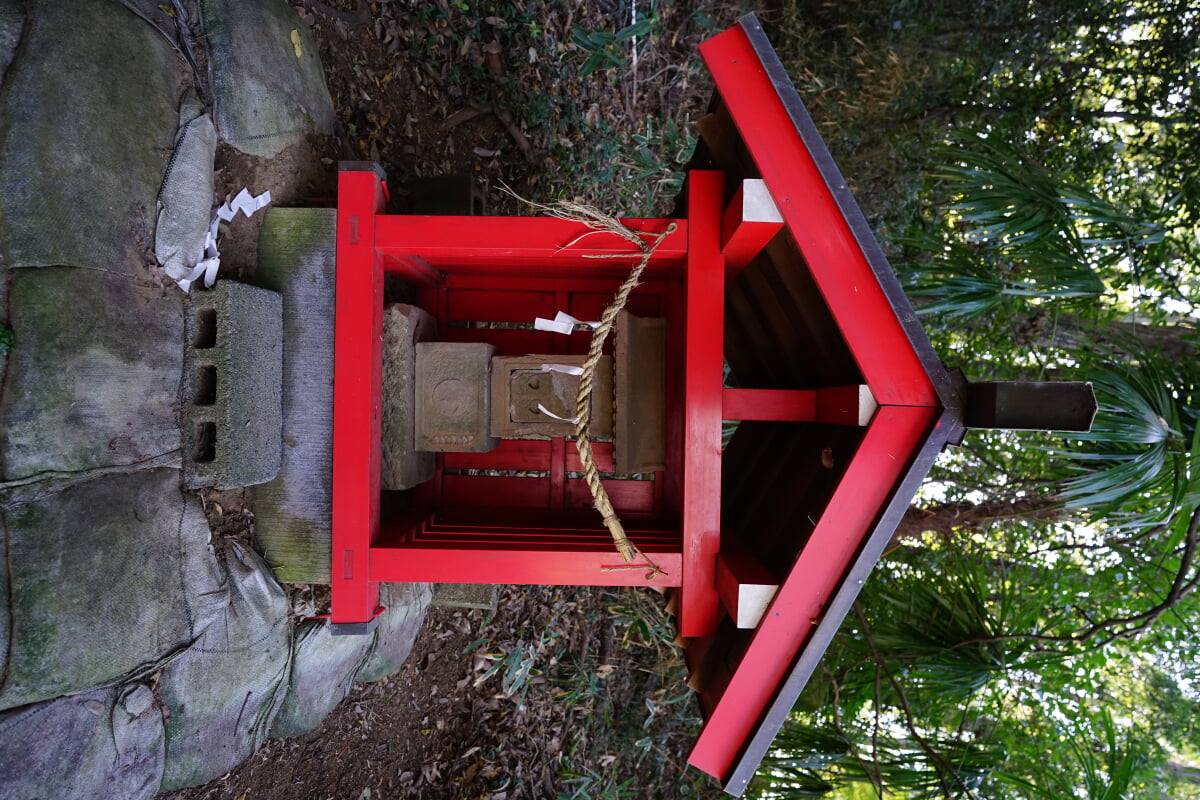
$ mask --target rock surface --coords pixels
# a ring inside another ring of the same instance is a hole
[[[203,0],[202,9],[206,42],[209,50],[209,73],[214,98],[216,126],[223,139],[242,152],[269,158],[311,134],[332,134],[334,118],[332,105],[312,34],[298,16],[280,0],[262,0],[251,4],[241,0]]]
[[[126,276],[99,271],[58,267],[33,270],[17,270],[13,278],[11,325],[16,343],[10,355],[0,414],[4,434],[0,446],[6,479],[20,479],[46,472],[78,472],[104,467],[131,465],[179,450],[178,392],[183,352],[182,295],[173,287],[148,287]]]
[[[120,798],[124,800],[143,800],[153,797],[158,790],[164,763],[164,731],[162,714],[150,688],[139,682],[115,688],[101,689],[11,711],[0,714],[0,795],[13,798]]]
[[[52,265],[70,265],[147,277],[160,274],[151,252],[157,193],[172,149],[176,129],[178,101],[189,72],[177,54],[157,32],[117,4],[92,0],[42,0],[30,3],[18,53],[6,72],[0,99],[0,247],[10,268]]]
[[[65,490],[4,508],[11,626],[10,640],[0,643],[0,653],[8,653],[0,695],[0,708],[10,708],[115,682],[127,674],[153,665],[194,640],[220,615],[226,596],[224,578],[210,548],[208,525],[197,499],[180,494],[178,469],[163,469],[111,475],[78,483]]]

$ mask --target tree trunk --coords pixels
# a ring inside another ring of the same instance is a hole
[[[915,539],[927,532],[934,532],[946,539],[955,537],[966,531],[979,531],[1000,520],[1017,518],[1039,520],[1055,519],[1063,515],[1061,501],[1051,496],[1043,496],[990,501],[982,504],[950,503],[921,507],[912,506],[906,512],[892,537],[892,544],[898,544],[907,539]]]

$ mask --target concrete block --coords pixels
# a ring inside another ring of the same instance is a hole
[[[384,331],[382,392],[383,398],[381,468],[381,488],[385,490],[402,490],[409,489],[432,478],[436,469],[436,458],[433,452],[417,450],[415,440],[415,412],[416,344],[436,335],[436,320],[421,308],[405,304],[396,303],[387,305],[384,312]]]
[[[485,343],[460,343],[424,342],[416,344],[416,442],[418,448],[438,452],[486,452],[497,447],[499,440],[489,434],[490,408],[489,369],[496,347]]]
[[[184,481],[187,488],[210,487],[226,489],[265,483],[277,476],[281,461],[281,399],[283,350],[282,299],[278,293],[226,280],[210,291],[198,291],[191,295],[185,314],[185,349],[182,412],[184,435]]]

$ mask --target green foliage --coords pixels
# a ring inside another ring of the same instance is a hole
[[[1082,797],[1088,800],[1120,800],[1130,796],[1137,770],[1145,763],[1147,749],[1136,741],[1121,742],[1111,716],[1103,712],[1097,721],[1101,736],[1081,725],[1066,745],[1078,768],[1069,772],[1043,768],[1036,782],[1005,772],[996,772],[996,779],[1002,783],[1024,790],[1029,796],[1050,800],[1072,797]],[[1077,774],[1082,776],[1082,788],[1074,779]],[[1100,748],[1094,747],[1093,742],[1100,743]]]
[[[753,789],[759,797],[849,796],[864,786],[881,795],[1011,798],[1132,797],[1168,784],[1164,761],[1195,759],[1200,737],[1190,720],[1197,710],[1196,562],[1200,464],[1195,329],[1200,312],[1200,183],[1193,170],[1200,147],[1200,9],[1182,0],[970,4],[872,0],[852,7],[792,3],[779,37],[793,78],[907,287],[940,354],[973,379],[1076,379],[1092,381],[1101,407],[1093,431],[1087,435],[970,434],[963,448],[943,455],[921,499],[938,525],[958,507],[970,521],[946,525],[894,548],[877,570],[794,712],[797,738],[782,737]],[[979,751],[979,761],[930,758],[950,744]],[[889,774],[894,751],[919,775]],[[1012,510],[981,521],[969,514],[972,506]]]
[[[1151,524],[1165,521],[1186,505],[1193,506],[1200,495],[1200,451],[1193,398],[1197,386],[1195,370],[1192,364],[1170,365],[1142,351],[1132,363],[1107,363],[1088,371],[1101,408],[1090,432],[1072,436],[1086,446],[1061,453],[1080,463],[1085,472],[1064,482],[1062,496],[1073,505],[1089,509],[1095,517],[1110,517],[1114,524],[1120,511],[1122,524]]]
[[[0,325],[0,356],[7,356],[11,350],[14,343],[14,336],[12,331],[7,325]]]
[[[601,30],[586,30],[576,27],[572,30],[570,40],[577,48],[586,54],[579,70],[579,76],[585,77],[600,69],[622,68],[629,56],[617,47],[621,43],[628,42],[640,36],[647,36],[655,32],[657,26],[653,17],[644,17],[614,33]]]

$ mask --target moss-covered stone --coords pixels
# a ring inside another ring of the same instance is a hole
[[[283,326],[282,461],[278,478],[255,489],[258,542],[281,582],[326,583],[330,581],[333,365],[336,210],[272,208],[267,211],[260,237],[259,263],[256,278],[262,286],[281,293],[283,300]]]
[[[292,9],[280,0],[262,0],[252,3],[241,0],[203,0],[202,10],[216,125],[223,139],[244,153],[271,158],[311,134],[332,134],[334,112],[315,44],[309,30]]]
[[[0,400],[0,418],[5,434],[0,441],[6,478],[17,479],[48,471],[76,472],[94,468],[134,464],[179,449],[178,391],[183,353],[183,295],[172,287],[157,289],[111,273],[63,268],[15,271],[12,292],[12,327],[14,338],[4,393]]]
[[[3,509],[6,539],[11,622],[8,660],[0,693],[0,710],[111,683],[132,670],[153,663],[195,639],[214,620],[227,601],[222,576],[210,546],[208,525],[197,500],[181,495],[178,470],[166,469],[112,475],[80,483],[57,494]]]
[[[147,276],[155,268],[151,251],[158,189],[173,146],[181,88],[188,75],[181,60],[163,36],[118,4],[81,0],[42,0],[31,2],[17,55],[6,72],[0,100],[0,243],[10,268],[49,265],[69,265]]]

